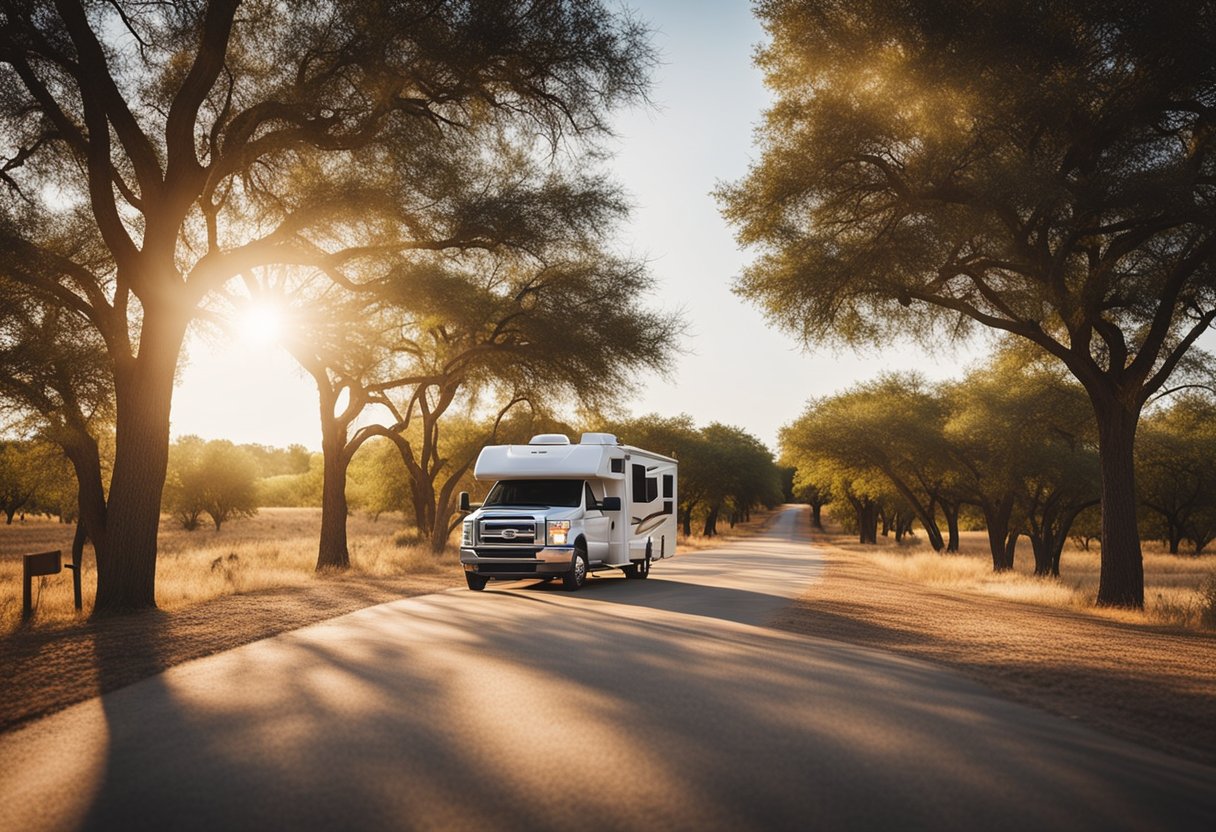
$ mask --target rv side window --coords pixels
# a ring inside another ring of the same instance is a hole
[[[674,476],[666,473],[663,477],[663,497],[669,499],[674,496]]]
[[[657,497],[657,477],[646,477],[646,469],[644,465],[633,464],[631,467],[633,500],[636,503],[648,503],[654,501]]]

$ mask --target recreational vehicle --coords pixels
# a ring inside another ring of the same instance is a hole
[[[628,578],[645,579],[653,562],[676,554],[677,460],[621,444],[609,433],[583,433],[578,444],[572,444],[564,434],[544,434],[533,437],[527,445],[487,446],[480,452],[473,474],[477,480],[494,482],[482,504],[472,507],[467,492],[460,493],[460,510],[470,513],[462,523],[461,560],[469,589],[482,590],[490,579],[518,580],[522,578],[561,579],[566,590],[581,588],[591,572],[620,568]]]

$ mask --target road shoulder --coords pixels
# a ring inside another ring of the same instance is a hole
[[[825,575],[775,618],[772,625],[783,630],[848,642],[934,662],[960,670],[1005,696],[1081,722],[1111,734],[1208,765],[1216,765],[1216,635],[1109,622],[1071,611],[1050,609],[972,594],[944,591],[903,580],[866,561],[864,557],[832,545],[826,535],[814,535],[816,554],[824,559]]]

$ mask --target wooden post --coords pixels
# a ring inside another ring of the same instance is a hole
[[[62,571],[61,554],[59,550],[47,552],[25,555],[23,566],[23,607],[22,620],[27,621],[33,616],[32,595],[32,577],[56,574]],[[79,597],[79,589],[77,589],[77,597]]]

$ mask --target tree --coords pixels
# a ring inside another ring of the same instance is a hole
[[[354,284],[353,269],[388,251],[500,245],[512,235],[500,206],[460,198],[461,160],[482,160],[502,137],[531,140],[538,134],[558,147],[565,136],[602,134],[607,107],[642,95],[651,58],[642,28],[591,0],[538,0],[525,5],[473,0],[313,0],[292,4],[231,0],[178,4],[57,2],[54,6],[9,2],[0,13],[0,127],[16,151],[0,165],[6,193],[0,208],[0,252],[5,262],[44,262],[51,267],[12,274],[87,321],[105,342],[116,401],[116,459],[103,514],[84,517],[98,552],[98,611],[155,607],[156,532],[168,457],[170,405],[182,340],[201,303],[235,276],[263,264],[284,263],[319,267],[337,281]],[[78,237],[63,235],[69,220],[90,232]]]
[[[952,540],[957,550],[957,499],[950,489],[952,473],[946,463],[943,430],[946,413],[946,404],[932,394],[918,375],[885,375],[873,382],[858,385],[844,393],[812,402],[805,413],[782,433],[782,444],[801,456],[830,461],[837,467],[850,472],[849,479],[870,480],[883,478],[921,522],[934,550],[941,551],[947,546],[937,522],[937,510],[947,506],[951,520]]]
[[[40,278],[55,274],[55,264],[45,259],[0,260],[0,295],[6,301],[0,305],[0,407],[13,425],[58,447],[70,463],[74,477],[63,476],[56,462],[47,462],[54,473],[55,500],[61,519],[72,517],[77,525],[72,547],[74,561],[80,564],[86,542],[91,539],[96,550],[105,544],[103,521],[108,476],[112,468],[114,402],[111,371],[100,336],[77,311],[60,308],[43,292],[14,277],[18,273]],[[71,238],[81,252],[89,248],[88,230],[67,222],[63,231],[80,234]],[[69,507],[64,489],[71,489],[75,507]]]
[[[1073,500],[1088,502],[1092,496],[1086,473],[1092,461],[1092,432],[1084,392],[1060,369],[1019,349],[1005,348],[943,392],[951,407],[944,431],[950,461],[956,470],[956,485],[963,501],[980,509],[988,536],[994,572],[1012,570],[1017,539],[1028,532],[1035,543],[1036,563],[1050,573],[1063,536],[1057,536],[1057,523],[1075,519]]]
[[[1100,605],[1143,606],[1143,568],[1137,525],[1133,446],[1141,409],[1170,379],[1216,316],[1216,143],[1212,142],[1216,91],[1216,11],[1211,0],[1185,0],[1164,9],[1150,2],[1007,3],[762,0],[756,8],[772,39],[757,58],[776,97],[760,131],[761,159],[743,180],[720,191],[719,198],[742,243],[762,249],[737,286],[740,293],[761,303],[773,320],[811,342],[870,343],[887,336],[915,334],[930,342],[968,331],[974,323],[1021,337],[1062,362],[1088,393],[1099,436],[1103,512]]]
[[[1192,393],[1182,396],[1169,407],[1158,409],[1146,419],[1137,443],[1137,474],[1141,487],[1141,503],[1156,520],[1146,525],[1159,532],[1172,553],[1177,554],[1182,540],[1189,538],[1199,552],[1211,538],[1214,530],[1211,519],[1216,510],[1216,472],[1212,469],[1216,456],[1216,403],[1208,396]]]
[[[178,518],[184,528],[191,531],[198,527],[200,516],[205,513],[210,517],[217,533],[228,519],[240,516],[251,516],[257,512],[256,463],[252,455],[227,440],[204,441],[195,435],[179,438],[171,447],[165,494],[166,507]]]
[[[822,531],[824,527],[822,523],[822,508],[831,503],[831,492],[830,485],[816,482],[812,476],[805,479],[801,469],[796,469],[796,473],[793,490],[793,496],[796,501],[807,503],[811,508],[811,524],[814,529]]]
[[[419,531],[437,552],[446,547],[456,508],[456,488],[484,445],[496,442],[501,421],[520,405],[543,412],[570,400],[590,409],[610,400],[640,370],[666,368],[681,330],[675,317],[647,309],[642,302],[653,281],[642,264],[612,256],[606,249],[606,233],[625,208],[604,183],[543,175],[521,158],[516,165],[493,170],[492,187],[504,187],[534,177],[540,180],[535,192],[550,194],[538,201],[554,210],[524,250],[418,259],[398,267],[392,282],[356,311],[325,315],[288,344],[292,353],[316,381],[320,395],[327,482],[319,566],[346,563],[342,509],[325,510],[343,493],[346,466],[358,447],[373,436],[385,436],[396,444],[410,478],[411,503]],[[387,410],[388,420],[352,429],[355,420],[372,404]],[[442,439],[445,423],[479,426],[456,442]],[[358,314],[366,323],[357,333],[340,323]],[[490,413],[489,419],[470,421],[459,414]]]
[[[0,441],[0,510],[5,516],[5,524],[10,526],[17,512],[34,503],[39,490],[43,485],[44,455],[36,445],[29,441]]]
[[[841,427],[833,424],[834,414],[827,412],[830,399],[822,398],[810,402],[802,415],[792,423],[782,427],[779,436],[782,458],[794,464],[797,470],[795,482],[797,488],[811,490],[819,495],[828,494],[834,506],[839,506],[842,510],[833,512],[833,517],[848,530],[858,534],[860,543],[876,544],[880,504],[890,487],[872,467],[858,463],[848,452],[839,452],[840,445],[827,435]],[[851,441],[856,435],[846,428],[839,435]],[[853,508],[852,517],[843,512],[842,502]]]
[[[701,430],[702,440],[712,453],[715,465],[714,475],[707,493],[708,508],[702,533],[707,537],[717,535],[717,522],[723,510],[729,510],[731,525],[748,514],[752,508],[760,505],[773,506],[781,502],[780,473],[770,451],[755,437],[738,427],[712,423]]]

